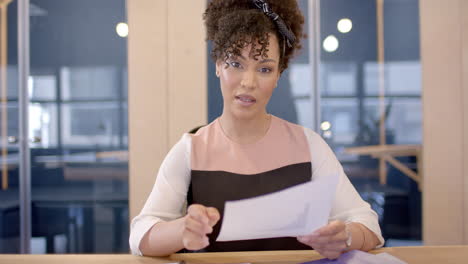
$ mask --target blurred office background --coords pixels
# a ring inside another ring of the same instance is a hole
[[[0,193],[0,253],[18,253],[25,244],[29,244],[32,253],[67,253],[128,252],[128,171],[127,72],[126,5],[125,0],[94,0],[65,1],[57,0],[5,1],[1,0],[2,58],[2,93],[1,109],[2,186]],[[28,115],[27,125],[30,166],[20,168],[21,151],[20,128],[20,100],[26,100]],[[29,34],[29,73],[27,77],[27,94],[21,94],[19,85],[21,56],[26,56],[26,49],[18,38],[22,33]],[[25,183],[20,176],[21,169],[30,171],[30,200],[20,198],[20,186]],[[20,223],[20,207],[28,204],[31,212],[29,223]],[[26,15],[21,10],[20,4],[26,4],[30,21],[24,19]],[[30,238],[20,236],[28,228],[30,224]],[[20,26],[28,22],[28,32]]]

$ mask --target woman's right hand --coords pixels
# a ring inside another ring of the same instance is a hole
[[[184,218],[184,225],[182,237],[182,241],[185,248],[189,250],[199,250],[204,248],[209,245],[209,240],[207,234],[212,233],[214,225],[219,221],[220,217],[219,211],[213,207],[206,207],[202,205],[198,204],[191,204],[187,210],[187,214]]]

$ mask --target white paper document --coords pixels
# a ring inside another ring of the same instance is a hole
[[[220,232],[217,241],[227,241],[282,237],[292,237],[309,234],[315,230],[327,224],[335,194],[337,184],[339,177],[338,173],[337,174],[324,175],[317,179],[276,192],[252,198],[235,201],[229,201],[225,203],[224,214]]]

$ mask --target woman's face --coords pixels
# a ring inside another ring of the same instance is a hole
[[[276,86],[280,76],[279,61],[279,47],[277,39],[275,35],[270,34],[267,54],[268,58],[257,57],[257,60],[249,56],[250,52],[251,46],[245,47],[241,52],[241,56],[228,59],[229,67],[226,67],[226,63],[220,60],[216,64],[216,71],[220,81],[224,104],[223,114],[228,114],[237,119],[252,119],[266,114],[266,106]]]

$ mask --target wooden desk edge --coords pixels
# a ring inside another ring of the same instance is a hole
[[[229,263],[262,262],[275,262],[284,260],[285,261],[297,263],[321,259],[323,258],[319,253],[313,250],[293,250],[289,251],[255,251],[233,252],[220,252],[198,253],[181,253],[172,255],[168,258],[172,260],[200,263],[218,263],[222,262]]]
[[[52,254],[48,255],[0,255],[0,263],[30,264],[31,263],[64,263],[73,264],[77,263],[94,264],[94,263],[107,264],[135,263],[142,264],[168,264],[183,261],[188,264],[203,263],[263,263],[261,264],[272,263],[276,264],[281,263],[296,264],[316,260],[323,258],[316,251],[310,250],[302,251],[261,251],[239,252],[199,253],[188,253],[176,254],[166,257],[141,257],[128,254],[85,254],[81,255],[77,254],[57,255]],[[450,263],[463,264],[468,257],[468,245],[456,245],[454,246],[427,246],[405,247],[392,247],[377,249],[369,252],[375,254],[386,252],[409,263],[428,263],[427,260],[438,260],[438,263]]]

